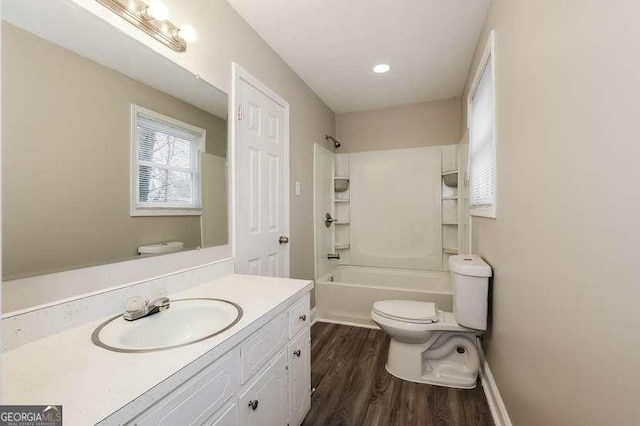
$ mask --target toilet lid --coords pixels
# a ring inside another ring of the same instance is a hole
[[[373,310],[380,315],[390,318],[408,322],[419,323],[432,323],[437,322],[437,315],[434,303],[416,301],[400,300],[386,300],[374,302]]]

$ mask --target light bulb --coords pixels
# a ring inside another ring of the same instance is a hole
[[[146,9],[146,14],[152,18],[159,21],[163,21],[169,19],[169,10],[166,5],[159,1],[153,1],[149,3]]]
[[[197,34],[195,28],[189,25],[183,25],[178,31],[178,36],[184,40],[188,43],[196,42],[197,38]]]

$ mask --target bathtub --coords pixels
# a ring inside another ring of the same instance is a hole
[[[437,308],[448,311],[452,311],[452,284],[449,272],[352,266],[347,265],[338,265],[330,273],[316,279],[317,319],[323,321],[373,327],[377,328],[370,317],[371,308],[376,301],[390,299],[401,299],[425,301],[435,303]]]

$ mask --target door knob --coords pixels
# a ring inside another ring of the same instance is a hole
[[[280,236],[279,239],[279,244],[287,244],[289,242],[289,238],[286,236]]]
[[[336,219],[332,218],[331,214],[326,212],[324,222],[325,222],[325,226],[328,228],[330,227],[332,223],[336,221]]]
[[[258,400],[253,400],[249,401],[248,405],[252,410],[256,410],[258,406],[259,403]]]
[[[293,352],[293,353],[295,356],[300,357],[301,355],[301,350],[299,349]]]

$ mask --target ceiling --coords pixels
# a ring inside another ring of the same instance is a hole
[[[491,0],[231,0],[227,0],[238,12],[322,99],[332,109],[338,113],[372,109],[431,100],[445,99],[461,95],[474,51]],[[377,63],[389,63],[393,69],[385,74],[375,74],[371,69]]]

